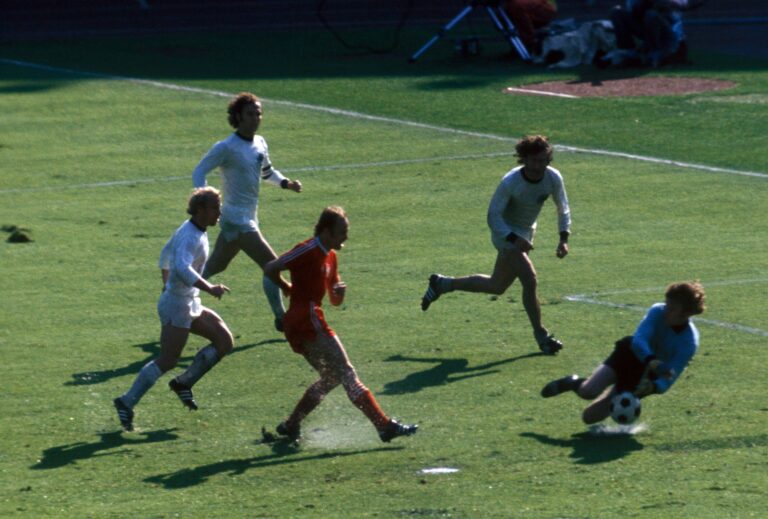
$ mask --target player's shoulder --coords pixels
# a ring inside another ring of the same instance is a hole
[[[522,173],[523,165],[520,165],[513,168],[505,173],[502,178],[502,182],[513,182],[523,178]]]
[[[283,255],[284,261],[289,262],[301,256],[314,253],[318,251],[322,252],[322,246],[316,237],[312,237],[296,245],[289,251]]]
[[[552,178],[558,181],[562,182],[563,178],[561,172],[557,169],[551,166],[547,166],[546,170],[546,174],[550,176]]]
[[[212,147],[212,149],[220,151],[226,151],[231,149],[238,144],[239,139],[234,132],[228,136],[216,142]]]

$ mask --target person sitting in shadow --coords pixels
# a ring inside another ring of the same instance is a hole
[[[699,7],[703,4],[705,0],[626,0],[625,6],[614,6],[611,16],[616,38],[617,50],[613,56],[604,56],[598,66],[616,65],[621,66],[645,66],[656,67],[673,63],[688,63],[687,46],[683,26],[683,12]]]

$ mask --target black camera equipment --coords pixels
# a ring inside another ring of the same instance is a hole
[[[476,8],[480,8],[484,9],[493,24],[523,61],[527,62],[531,62],[531,56],[528,50],[524,44],[519,38],[517,29],[506,13],[503,7],[500,6],[501,1],[481,0],[471,0],[464,8],[417,51],[410,57],[409,62],[413,63],[435,43]]]

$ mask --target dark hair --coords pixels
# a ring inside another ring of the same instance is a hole
[[[344,221],[347,217],[345,210],[339,206],[329,206],[324,209],[321,214],[315,227],[314,234],[315,236],[319,236],[325,228],[332,229],[334,228],[338,221]]]
[[[207,186],[194,189],[188,201],[187,213],[193,217],[201,208],[206,208],[211,202],[215,201],[220,203],[221,197],[220,192],[215,188],[211,186]]]
[[[237,128],[239,124],[239,117],[244,107],[249,104],[255,104],[260,102],[259,98],[253,94],[245,92],[239,94],[231,100],[228,106],[228,121],[231,127]]]
[[[691,315],[697,315],[703,313],[706,307],[705,302],[706,297],[702,285],[698,282],[682,282],[678,283],[673,283],[668,286],[665,295],[667,299],[675,301],[682,305],[685,312]]]
[[[516,150],[516,155],[518,159],[518,163],[522,163],[526,157],[539,154],[543,152],[547,153],[548,161],[552,162],[553,152],[553,148],[546,137],[542,135],[533,135],[525,137],[518,142],[515,148]]]

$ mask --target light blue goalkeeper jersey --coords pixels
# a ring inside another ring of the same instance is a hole
[[[663,362],[666,368],[674,369],[674,376],[670,379],[661,377],[654,381],[657,393],[663,393],[667,391],[685,369],[699,347],[699,332],[691,320],[680,332],[676,331],[666,323],[665,314],[666,303],[657,303],[650,308],[638,327],[633,337],[632,350],[639,360],[645,363],[654,356]]]

